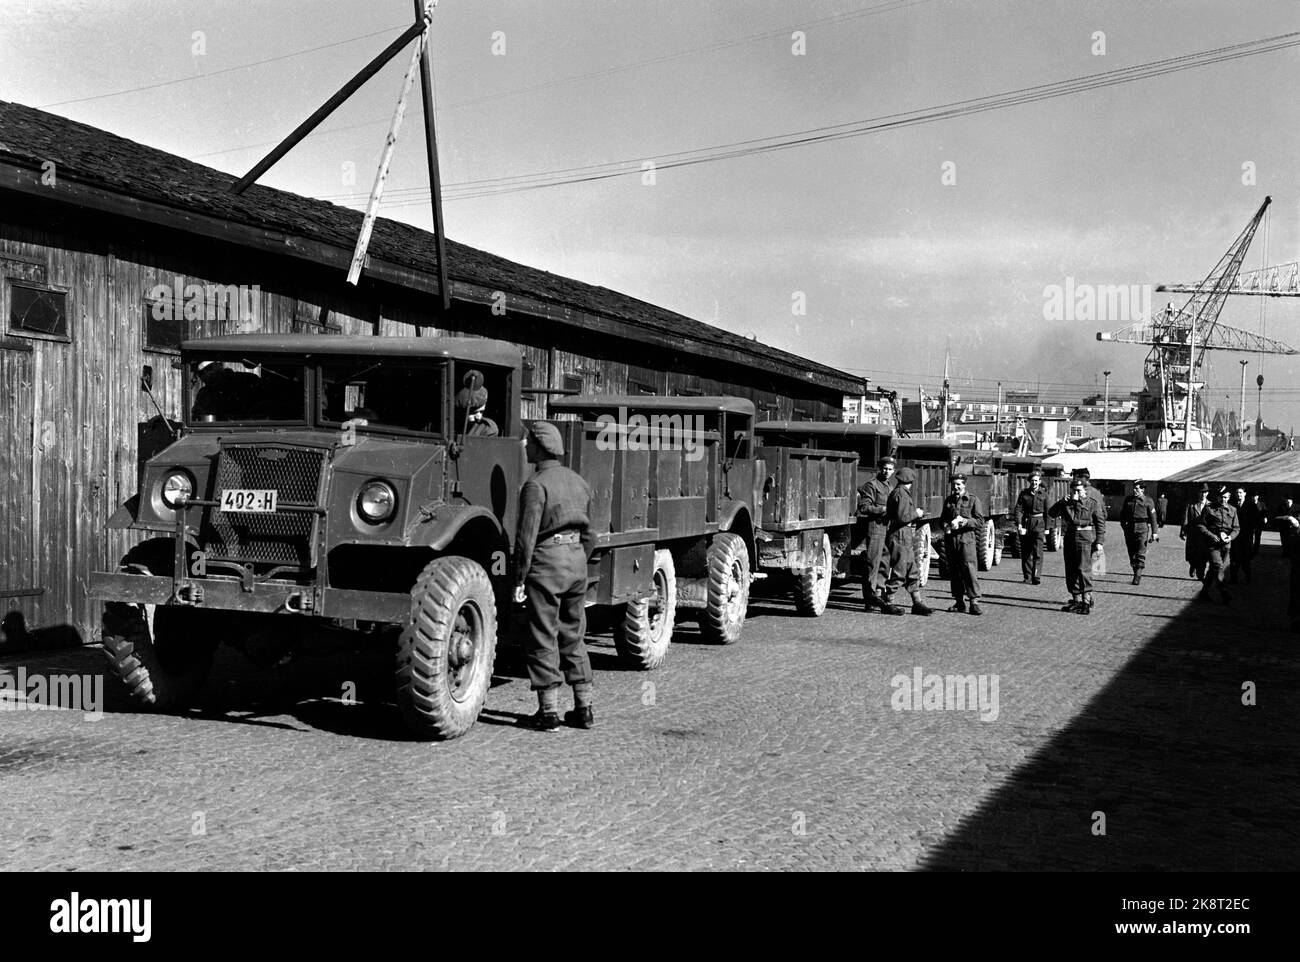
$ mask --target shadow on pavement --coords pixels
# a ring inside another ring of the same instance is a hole
[[[1299,637],[1288,629],[1286,609],[1287,565],[1275,554],[1257,559],[1262,576],[1248,589],[1240,589],[1232,609],[1189,602],[1142,647],[1082,711],[922,860],[928,870],[1293,870],[1300,862],[1300,725]],[[1243,684],[1255,684],[1257,706],[1243,706]],[[1105,836],[1094,835],[1095,812],[1105,816]]]

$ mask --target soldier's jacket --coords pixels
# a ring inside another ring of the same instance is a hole
[[[1043,521],[1048,508],[1048,496],[1045,488],[1041,487],[1035,493],[1032,488],[1026,488],[1022,490],[1017,499],[1014,509],[1014,516],[1017,526],[1027,526],[1027,520],[1032,521],[1036,515],[1039,522]]]
[[[1075,501],[1072,496],[1061,499],[1054,504],[1049,512],[1054,517],[1062,518],[1070,530],[1092,526],[1095,544],[1101,547],[1104,543],[1106,519],[1104,502],[1088,493],[1086,488],[1084,496],[1080,501]]]
[[[911,542],[917,519],[916,514],[916,506],[911,494],[904,485],[896,485],[888,498],[886,509],[886,518],[888,526],[888,533],[887,537],[890,542],[900,541]]]
[[[1227,533],[1230,539],[1236,536],[1240,530],[1236,509],[1233,505],[1211,504],[1201,512],[1196,524],[1196,529],[1206,541],[1216,544],[1221,543],[1220,534]]]
[[[596,539],[589,518],[591,491],[580,475],[560,464],[557,460],[547,459],[538,463],[534,474],[524,484],[521,492],[518,530],[515,548],[516,580],[521,586],[527,580],[538,545],[555,534],[566,531],[577,531],[589,559]]]
[[[975,523],[967,523],[955,532],[947,535],[959,541],[976,539],[978,530],[982,525],[986,516],[977,497],[967,494],[959,496],[951,494],[944,500],[940,521],[944,525],[958,516],[970,519]]]
[[[868,519],[871,524],[885,524],[888,499],[890,492],[896,487],[892,481],[883,481],[877,475],[858,488],[858,495],[857,514]]]
[[[1122,506],[1120,522],[1122,527],[1127,530],[1136,524],[1145,524],[1152,527],[1157,526],[1157,511],[1154,501],[1148,496],[1144,495],[1140,498],[1135,494],[1128,496]]]

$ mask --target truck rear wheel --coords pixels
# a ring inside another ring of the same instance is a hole
[[[621,659],[632,667],[649,670],[659,667],[665,659],[671,640],[676,620],[676,576],[672,553],[667,549],[656,549],[654,556],[654,568],[652,578],[654,593],[651,597],[629,602],[625,605],[623,617],[615,627],[614,638],[616,649]]]
[[[980,572],[990,570],[994,563],[995,534],[994,524],[991,519],[987,519],[977,532],[977,567]]]
[[[917,527],[915,535],[915,556],[919,585],[924,588],[927,584],[929,576],[931,559],[934,552],[930,526],[928,524]]]
[[[211,613],[183,607],[144,605],[120,602],[107,602],[102,615],[102,645],[112,670],[123,682],[136,702],[153,710],[167,712],[185,709],[191,705],[210,672],[216,641]],[[173,542],[169,539],[152,539],[132,548],[121,561],[120,570],[131,573],[170,576],[174,568]]]
[[[1055,551],[1059,550],[1062,542],[1060,522],[1056,522],[1046,531],[1045,548],[1049,551]]]
[[[829,534],[823,533],[821,540],[811,557],[805,558],[803,566],[796,572],[795,585],[795,601],[797,611],[803,616],[818,617],[825,611],[830,595],[833,558]]]
[[[707,594],[704,615],[701,620],[701,633],[707,641],[717,644],[732,644],[740,638],[747,606],[750,583],[750,573],[748,555],[744,541],[734,533],[722,533],[715,536],[709,546],[707,556]]]
[[[492,585],[482,566],[464,557],[437,558],[425,567],[411,592],[411,615],[398,640],[396,676],[397,703],[406,725],[419,736],[442,740],[465,735],[480,714],[491,684],[497,632],[495,601]]]

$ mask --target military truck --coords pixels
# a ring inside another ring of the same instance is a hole
[[[767,574],[790,577],[797,611],[805,616],[818,617],[825,611],[834,579],[853,575],[853,546],[865,536],[855,538],[857,489],[874,471],[878,459],[892,445],[892,428],[877,425],[799,421],[760,421],[755,427],[759,453],[766,475],[760,527],[757,533],[759,565]]]
[[[740,640],[752,577],[757,567],[756,526],[765,476],[753,448],[754,404],[742,398],[581,395],[555,398],[549,403],[554,423],[564,436],[568,465],[588,479],[593,491],[592,520],[597,529],[597,550],[592,561],[588,605],[623,606],[615,612],[614,641],[620,656],[632,666],[648,669],[662,664],[679,617],[696,616],[704,640],[723,645]]]
[[[407,725],[420,736],[441,739],[463,735],[478,717],[489,689],[501,616],[510,610],[518,492],[528,473],[520,426],[521,357],[517,347],[487,339],[244,334],[184,342],[181,356],[185,419],[177,439],[143,463],[138,492],[109,523],[145,534],[114,571],[93,573],[90,596],[104,600],[103,644],[111,665],[139,702],[162,710],[188,706],[207,675],[216,645],[229,642],[260,662],[272,663],[326,636],[345,635],[351,643],[396,643],[396,702]],[[725,643],[739,637],[752,555],[752,466],[723,461],[716,432],[708,458],[690,469],[691,505],[707,504],[705,531],[665,546],[657,534],[663,517],[635,515],[647,485],[648,457],[633,450],[607,451],[569,434],[573,460],[604,499],[588,601],[624,606],[627,625],[642,625],[657,584],[651,564],[663,547],[683,551],[683,568],[700,575],[705,637]],[[458,389],[473,378],[488,394],[484,421],[457,407]],[[639,634],[629,649],[646,668],[658,661]]]

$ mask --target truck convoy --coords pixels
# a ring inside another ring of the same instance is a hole
[[[389,644],[395,652],[396,703],[407,726],[421,738],[452,739],[473,727],[490,687],[500,626],[510,621],[518,493],[528,474],[520,424],[521,356],[516,346],[484,339],[241,334],[185,341],[181,357],[184,418],[168,444],[142,454],[138,491],[109,522],[143,537],[114,570],[92,573],[90,596],[104,601],[102,639],[110,665],[138,701],[161,711],[190,706],[208,674],[217,645],[230,643],[259,663],[272,664],[326,636],[357,645]],[[618,654],[631,668],[652,669],[663,663],[678,620],[696,617],[704,640],[725,645],[740,640],[753,578],[787,582],[801,615],[822,614],[834,579],[863,574],[855,493],[887,451],[918,472],[916,499],[930,521],[938,520],[950,470],[963,467],[992,513],[980,544],[985,564],[995,564],[1008,509],[1008,477],[999,455],[960,450],[938,441],[895,440],[890,429],[874,425],[756,420],[753,402],[738,398],[586,395],[551,399],[551,418],[565,440],[566,462],[590,484],[596,544],[589,561],[587,605],[607,612]],[[464,384],[477,384],[487,396],[483,420],[466,408]],[[917,538],[923,577],[929,570],[931,537]]]

